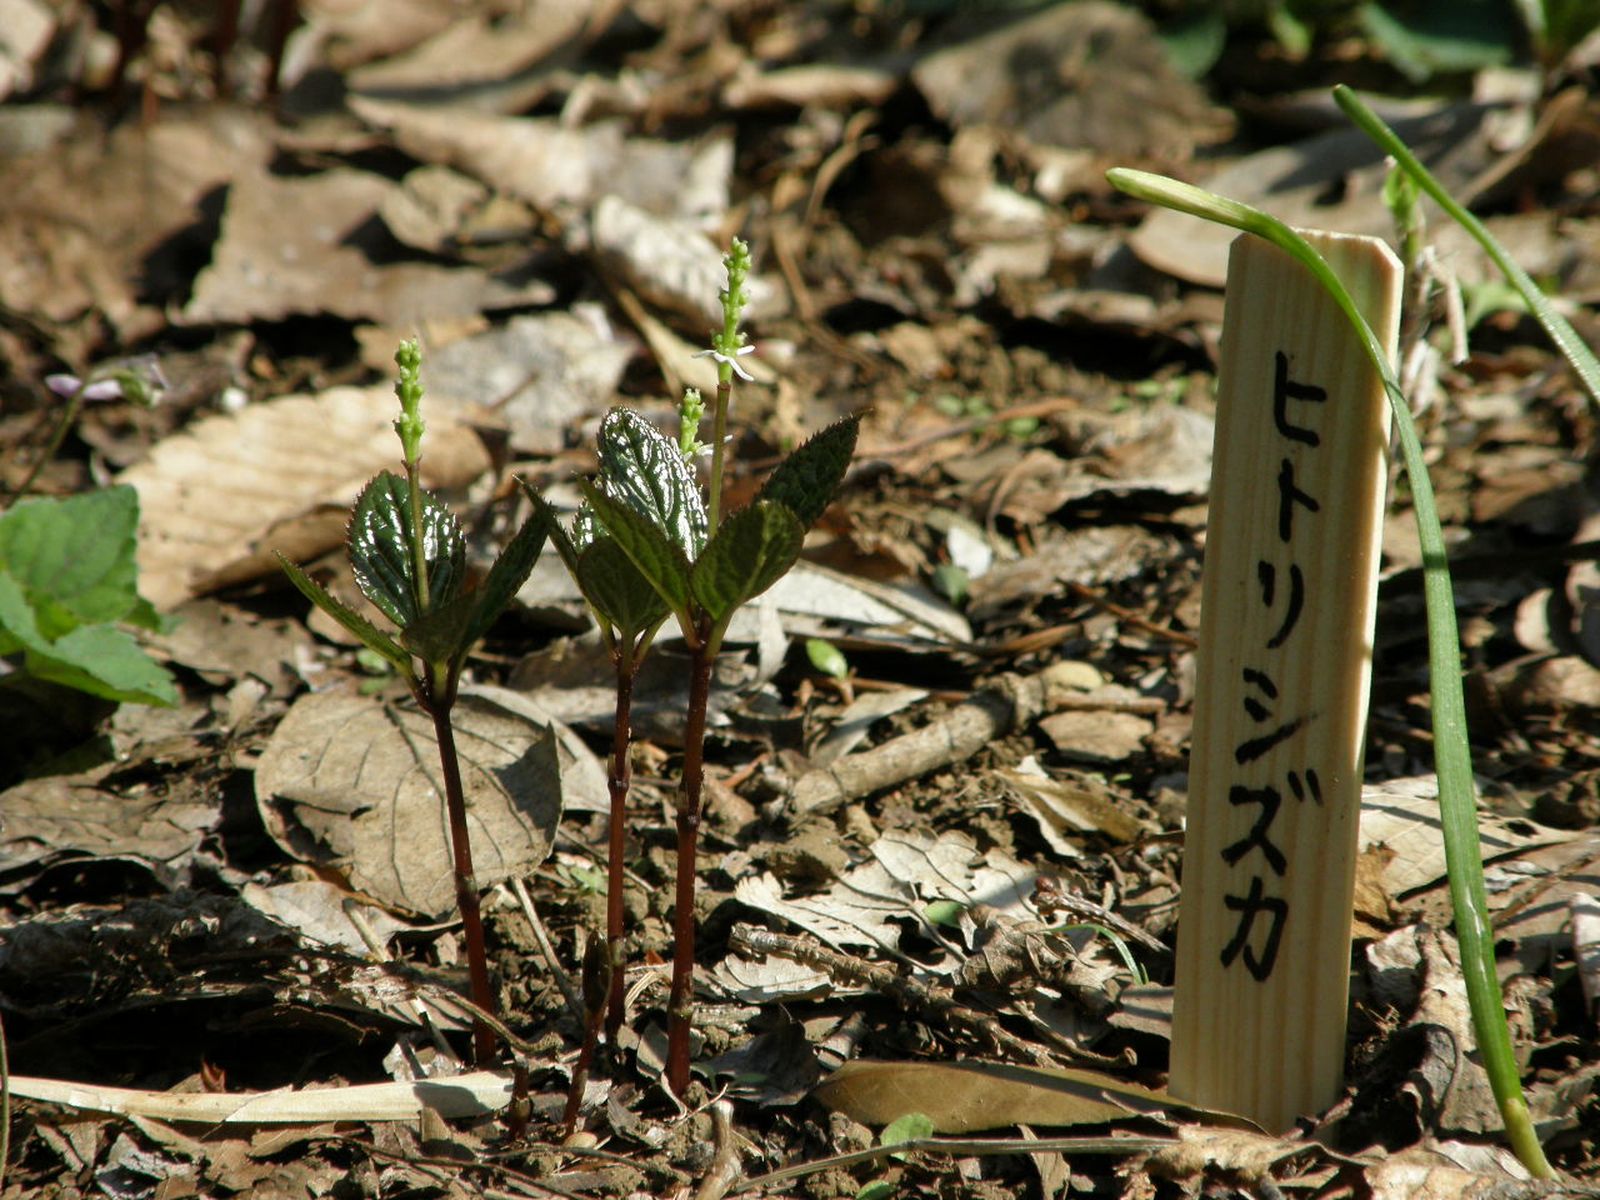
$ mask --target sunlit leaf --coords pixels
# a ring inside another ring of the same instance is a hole
[[[708,520],[698,483],[675,443],[637,413],[625,408],[615,408],[603,418],[597,439],[601,466],[600,481],[606,494],[620,501],[658,526],[692,559],[699,554],[707,539]]]
[[[758,495],[758,500],[778,502],[794,513],[804,528],[809,528],[822,515],[843,477],[855,448],[861,415],[855,414],[828,426],[800,446],[773,471]]]
[[[804,528],[794,513],[782,504],[758,501],[726,519],[691,569],[690,587],[695,602],[708,613],[714,626],[723,624],[742,603],[766,590],[794,565],[804,542]]]
[[[410,498],[407,480],[391,472],[382,472],[371,480],[358,497],[348,530],[349,555],[354,575],[364,594],[402,629],[423,614],[417,599],[411,550]],[[456,595],[465,579],[465,538],[452,511],[434,495],[421,491],[424,556],[428,578],[427,596],[430,607]]]

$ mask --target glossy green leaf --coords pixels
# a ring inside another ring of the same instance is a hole
[[[828,426],[800,446],[773,471],[758,495],[757,500],[776,502],[788,508],[806,529],[815,523],[830,502],[848,466],[856,444],[861,414],[855,414]]]
[[[148,609],[137,594],[136,537],[140,503],[136,489],[125,485],[61,499],[22,499],[0,517],[0,569],[7,570],[26,593],[41,634],[49,639],[62,636],[78,625],[120,621]]]
[[[802,547],[805,531],[797,516],[782,504],[759,501],[727,517],[692,568],[689,588],[695,601],[710,617],[713,625],[722,626],[742,603],[766,590],[794,564]]]
[[[551,522],[536,508],[498,555],[482,585],[471,594],[475,604],[459,653],[463,654],[487,633],[489,628],[509,604],[528,577],[537,561],[551,528]]]
[[[280,553],[277,557],[281,568],[300,592],[315,605],[337,621],[367,647],[403,672],[409,672],[411,664],[411,655],[388,634],[376,627],[363,616],[340,601],[309,576],[305,571]]]
[[[630,641],[663,621],[668,614],[667,604],[617,542],[608,535],[600,535],[580,553],[575,577],[581,590],[598,615],[611,624],[625,640]]]
[[[691,624],[689,608],[690,586],[690,562],[683,549],[649,518],[622,502],[605,495],[592,482],[583,481],[580,485],[598,520],[650,585],[686,628]]]
[[[601,485],[607,495],[625,504],[663,530],[690,559],[698,556],[708,537],[707,514],[695,475],[683,458],[674,440],[665,436],[639,414],[626,408],[615,408],[602,419],[598,437]]]
[[[5,631],[8,652],[22,651],[24,670],[32,676],[110,700],[172,706],[179,700],[172,675],[148,657],[130,634],[108,623],[81,624],[54,638],[42,630],[25,587],[8,571],[0,569],[0,627]]]
[[[849,675],[849,665],[846,656],[832,643],[820,638],[813,638],[806,639],[805,647],[808,658],[814,668],[828,676],[841,679]]]
[[[348,530],[349,555],[355,578],[363,593],[402,629],[422,615],[414,582],[409,490],[405,477],[384,471],[370,481],[357,499]],[[422,491],[422,533],[427,574],[429,608],[458,594],[465,577],[465,539],[453,512],[432,493]]]

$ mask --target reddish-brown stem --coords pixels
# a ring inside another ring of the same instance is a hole
[[[626,804],[630,786],[629,748],[631,733],[631,699],[638,666],[635,647],[619,643],[616,664],[614,731],[608,785],[610,804],[609,846],[607,891],[607,946],[611,975],[605,1023],[608,1038],[613,1046],[624,1019],[625,985],[623,953]]]
[[[473,1002],[488,1013],[498,1014],[489,979],[485,938],[471,850],[464,793],[448,703],[436,703],[430,697],[418,696],[433,720],[440,755],[453,855],[457,901],[463,924]],[[474,1059],[480,1065],[486,1065],[495,1054],[496,1038],[487,1023],[474,1019]],[[436,681],[431,670],[425,685],[431,693],[435,688]]]
[[[678,806],[673,969],[668,1011],[667,1083],[675,1095],[685,1097],[689,1078],[695,956],[696,915],[695,911],[697,846],[701,814],[704,745],[714,651],[704,626],[692,650],[690,687],[685,735],[685,753]]]

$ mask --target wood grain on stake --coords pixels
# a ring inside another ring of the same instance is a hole
[[[1239,1113],[1276,1132],[1334,1102],[1342,1085],[1354,870],[1389,418],[1383,387],[1340,311],[1308,272],[1280,249],[1246,235],[1232,245],[1219,370],[1217,424],[1207,540],[1175,986],[1170,1092],[1196,1105]],[[1378,240],[1308,232],[1392,356],[1397,331],[1401,272],[1393,254]]]

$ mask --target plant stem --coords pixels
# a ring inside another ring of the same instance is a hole
[[[714,534],[720,525],[720,509],[723,478],[726,467],[726,440],[731,391],[732,367],[719,363],[719,378],[713,415],[712,460],[708,489],[708,520],[710,533]]]
[[[606,1007],[605,1027],[608,1039],[613,1046],[624,1019],[625,981],[623,950],[625,916],[624,899],[626,803],[630,787],[630,767],[628,756],[631,734],[631,699],[639,663],[630,639],[619,639],[617,646],[613,743],[608,782],[610,813],[607,891],[607,952],[610,962],[609,998]]]
[[[48,442],[31,465],[24,478],[13,492],[14,497],[20,498],[26,496],[45,465],[54,458],[82,407],[84,386],[80,386],[68,401],[65,409]]]
[[[692,650],[690,686],[685,737],[685,752],[677,817],[677,873],[675,899],[673,969],[668,1008],[667,1082],[674,1094],[683,1099],[689,1082],[690,1036],[692,1026],[696,920],[695,909],[697,844],[701,816],[704,746],[714,652],[708,630],[703,629]]]
[[[490,985],[480,903],[472,857],[463,786],[448,704],[429,703],[429,696],[419,696],[433,720],[439,749],[452,847],[457,900],[463,923],[473,1001],[488,1013],[497,1014],[498,1010]],[[494,1055],[496,1044],[494,1034],[486,1023],[474,1019],[474,1057],[477,1065],[485,1065]],[[426,669],[426,687],[431,696],[438,678],[432,666]]]

